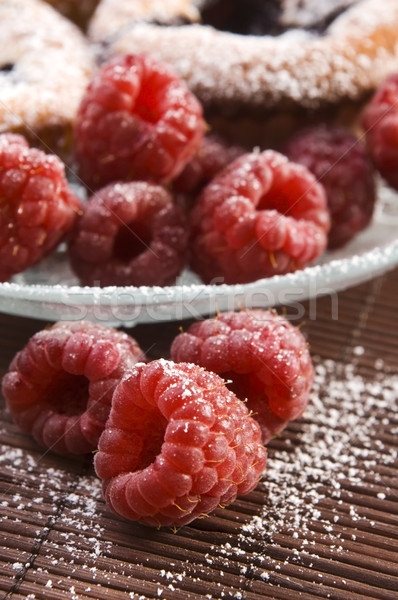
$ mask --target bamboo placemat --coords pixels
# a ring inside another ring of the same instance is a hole
[[[305,303],[305,315],[298,306],[285,307],[287,316],[303,323],[302,328],[310,343],[317,374],[311,405],[302,419],[290,425],[286,431],[269,445],[268,469],[255,491],[222,510],[177,531],[154,530],[118,519],[106,508],[90,460],[72,460],[45,453],[27,436],[17,431],[1,401],[0,460],[0,589],[5,600],[30,599],[59,600],[219,599],[258,600],[265,597],[281,600],[328,598],[335,600],[396,600],[398,596],[398,415],[398,321],[397,316],[398,270],[338,295]],[[33,333],[44,326],[42,322],[0,314],[0,375],[4,374],[11,359]],[[150,358],[167,357],[170,342],[182,323],[154,324],[130,329]]]

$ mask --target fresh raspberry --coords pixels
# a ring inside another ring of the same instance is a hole
[[[398,72],[387,78],[379,88],[364,109],[361,116],[361,123],[365,133],[365,137],[367,146],[372,159],[376,167],[382,176],[391,187],[398,190]]]
[[[373,215],[376,197],[374,170],[366,150],[362,144],[352,133],[341,127],[328,125],[320,125],[311,127],[301,131],[288,141],[286,153],[290,160],[304,165],[312,172],[320,183],[325,187],[331,220],[331,227],[328,237],[328,249],[335,249],[344,245],[369,224]]]
[[[102,480],[105,498],[111,509],[123,517],[156,526],[181,526],[209,513],[220,505],[227,505],[239,495],[247,494],[255,487],[266,465],[266,451],[261,442],[261,434],[258,424],[249,415],[247,409],[225,385],[224,381],[217,375],[192,364],[178,364],[162,359],[150,363],[137,365],[127,373],[115,390],[109,419],[99,441],[99,451],[95,457],[95,470]]]
[[[94,450],[109,413],[113,390],[124,373],[138,361],[145,360],[145,356],[134,339],[124,333],[102,325],[82,321],[78,322],[58,322],[50,328],[37,332],[14,358],[2,382],[2,391],[14,420],[23,431],[31,434],[39,444],[61,454],[84,454]]]
[[[314,370],[305,339],[301,332],[284,318],[271,311],[256,309],[247,311],[221,313],[215,318],[211,318],[195,323],[185,332],[178,335],[174,340],[171,347],[171,356],[174,361],[192,362],[219,374],[226,380],[231,382],[227,384],[241,400],[246,400],[248,408],[261,427],[263,443],[267,443],[273,436],[283,430],[288,422],[301,416],[307,406],[314,377]]]
[[[199,146],[205,127],[200,103],[183,82],[166,65],[156,62],[146,55],[121,55],[114,58],[100,68],[90,83],[79,108],[76,124],[76,152],[80,176],[87,186],[96,189],[114,181],[137,180],[148,180],[164,184],[179,174]]]
[[[15,274],[24,270],[36,263],[57,246],[73,224],[80,209],[80,202],[70,191],[65,176],[63,163],[55,156],[46,154],[38,149],[30,148],[25,138],[16,134],[2,134],[0,138],[0,281],[7,281]]]
[[[281,154],[271,150],[243,155],[231,163],[204,189],[191,213],[191,231],[192,267],[202,278],[204,282],[244,283],[302,268],[317,258],[326,248],[329,219],[324,188],[306,168],[291,162]]]
[[[186,221],[182,209],[174,203],[170,194],[161,186],[144,182],[110,184],[98,192],[83,206],[83,215],[78,221],[70,239],[69,248],[70,261],[74,270],[84,284],[101,286],[116,285],[122,286],[131,285],[164,285],[173,283],[185,264],[188,233]]]
[[[177,192],[195,196],[218,174],[228,165],[234,160],[246,152],[241,146],[228,144],[222,137],[213,133],[205,136],[197,152],[188,163],[180,174],[173,182],[173,189]]]

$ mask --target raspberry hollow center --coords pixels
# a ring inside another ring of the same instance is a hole
[[[295,197],[292,193],[292,198],[289,197],[289,193],[282,193],[276,190],[274,191],[271,187],[261,198],[257,206],[257,211],[267,210],[271,211],[274,210],[285,216],[293,216],[293,211],[295,203]]]
[[[122,226],[115,237],[113,250],[115,258],[126,264],[147,250],[151,243],[152,237],[150,229],[147,223],[140,221],[142,222],[134,222]]]
[[[227,387],[238,397],[242,399],[246,399],[249,410],[251,410],[250,401],[254,399],[259,399],[264,400],[266,396],[263,382],[253,373],[243,374],[232,371],[221,374],[224,380],[228,382]]]
[[[148,414],[148,415],[142,425],[144,431],[141,432],[137,431],[136,434],[138,438],[142,435],[143,443],[140,455],[137,459],[137,465],[136,470],[143,470],[154,462],[157,456],[161,453],[161,449],[164,439],[167,422],[158,412]]]
[[[83,413],[86,409],[89,396],[89,381],[84,375],[75,375],[64,372],[62,372],[47,386],[43,392],[43,401],[56,413],[68,416],[77,416]]]

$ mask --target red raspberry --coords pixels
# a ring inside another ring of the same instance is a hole
[[[174,361],[182,361],[195,363],[219,374],[226,380],[230,380],[229,386],[241,400],[246,400],[248,408],[261,426],[263,443],[267,443],[274,435],[284,429],[288,422],[301,416],[308,404],[310,391],[314,377],[314,370],[305,339],[301,332],[285,319],[273,312],[258,309],[238,312],[221,313],[217,317],[194,323],[187,331],[178,335],[174,340],[171,347],[171,356]]]
[[[126,518],[157,526],[181,526],[209,513],[219,506],[232,502],[237,496],[249,493],[256,485],[266,465],[266,451],[261,442],[261,434],[257,423],[250,417],[246,408],[226,386],[221,378],[195,365],[182,363],[177,365],[162,359],[146,364],[136,365],[122,380],[115,390],[110,415],[99,443],[99,451],[95,457],[95,470],[102,479],[105,498],[112,510]]]
[[[24,270],[36,263],[57,246],[73,224],[80,207],[80,202],[70,191],[65,177],[64,166],[56,156],[48,155],[37,149],[29,147],[25,138],[16,134],[2,134],[0,141],[0,281],[7,281],[15,274]]]
[[[375,181],[373,167],[365,148],[355,136],[342,127],[322,125],[308,128],[296,134],[287,144],[286,153],[290,160],[305,165],[326,189],[328,206],[331,218],[331,227],[328,237],[328,249],[335,249],[344,245],[369,224],[373,215],[376,197]]]
[[[387,78],[379,88],[364,109],[361,116],[361,123],[365,133],[366,142],[369,152],[376,167],[380,173],[390,186],[398,190],[398,73]]]
[[[78,112],[76,124],[76,152],[80,175],[86,185],[96,189],[114,181],[140,179],[164,184],[179,174],[199,146],[205,127],[200,103],[183,82],[166,66],[144,55],[121,55],[112,59],[99,70],[89,85]]]
[[[233,162],[204,189],[191,213],[192,247],[192,267],[207,284],[217,279],[229,284],[249,282],[272,275],[285,273],[305,266],[316,259],[326,248],[329,220],[324,189],[305,167],[288,161],[286,157],[272,150],[244,155]]]
[[[39,444],[61,454],[84,454],[94,450],[109,413],[113,390],[125,371],[139,361],[145,360],[145,356],[134,339],[124,333],[102,325],[86,322],[68,322],[64,321],[35,334],[26,345],[14,358],[2,382],[2,391],[14,420],[23,431],[30,433]]]
[[[223,138],[216,134],[209,134],[203,138],[202,142],[197,152],[185,167],[178,177],[173,181],[173,189],[177,192],[183,193],[195,196],[218,174],[235,159],[244,154],[245,150],[238,146],[228,144]]]
[[[83,214],[72,233],[69,245],[69,253],[72,267],[84,284],[105,286],[112,285],[150,285],[164,285],[173,283],[185,264],[188,233],[184,214],[181,208],[173,203],[172,197],[163,187],[145,182],[129,182],[110,185],[96,193],[83,207]]]

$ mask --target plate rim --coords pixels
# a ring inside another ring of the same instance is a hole
[[[373,278],[393,268],[398,264],[398,238],[392,242],[348,257],[334,259],[326,263],[313,265],[292,273],[270,277],[243,284],[205,284],[197,283],[160,287],[162,286],[123,286],[94,287],[62,284],[22,284],[14,282],[5,282],[0,284],[0,310],[4,313],[35,317],[42,314],[42,310],[32,311],[27,314],[9,304],[4,305],[4,300],[23,301],[36,305],[44,302],[49,310],[48,318],[51,318],[51,308],[73,297],[77,300],[76,305],[88,308],[101,305],[103,309],[114,305],[115,295],[126,295],[126,302],[120,306],[145,308],[154,307],[171,307],[180,302],[197,304],[207,300],[220,301],[227,297],[236,301],[240,301],[251,294],[267,293],[271,294],[281,289],[281,281],[289,294],[290,302],[304,300],[339,291]],[[347,277],[347,270],[352,270],[351,279]],[[164,320],[171,320],[165,312]],[[277,301],[271,304],[277,306],[282,303]],[[116,322],[123,322],[122,318],[116,318]],[[149,322],[141,318],[140,321]]]

